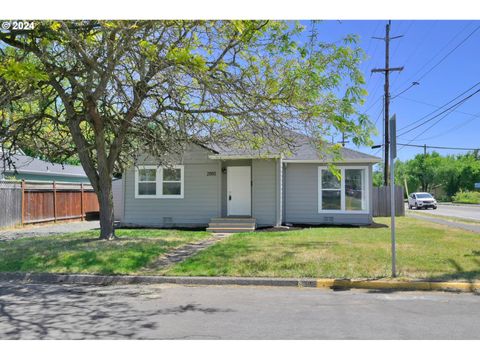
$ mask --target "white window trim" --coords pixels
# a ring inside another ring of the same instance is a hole
[[[184,199],[184,165],[175,165],[170,168],[181,170],[181,191],[180,195],[163,195],[163,171],[164,167],[160,167],[153,165],[143,165],[135,168],[135,198],[144,199],[152,198],[159,199]],[[140,195],[138,192],[138,183],[139,178],[138,173],[139,169],[156,169],[156,195]]]
[[[341,185],[340,189],[341,193],[341,210],[334,210],[322,209],[322,170],[329,170],[328,166],[319,166],[318,169],[318,213],[324,213],[347,214],[370,214],[369,187],[369,166],[337,166],[341,172]],[[345,169],[353,169],[364,170],[364,177],[365,187],[364,191],[365,195],[365,210],[345,210]]]

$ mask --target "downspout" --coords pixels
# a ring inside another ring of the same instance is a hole
[[[283,161],[282,157],[280,157],[277,162],[278,169],[277,172],[277,199],[278,205],[277,207],[276,226],[281,226],[283,222],[283,168]]]

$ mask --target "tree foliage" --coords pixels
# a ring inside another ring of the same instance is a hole
[[[480,182],[480,158],[477,152],[473,152],[462,155],[452,155],[442,156],[436,152],[425,155],[419,154],[412,159],[403,162],[398,159],[395,164],[395,180],[396,184],[404,186],[406,180],[409,192],[421,191],[424,192],[431,192],[435,189],[439,188],[443,188],[447,196],[451,197],[461,190],[473,190],[475,182]],[[374,185],[376,178],[380,186],[382,183],[383,177],[380,171],[374,172]]]
[[[347,37],[342,44],[321,41],[315,23],[309,31],[296,23],[280,21],[42,21],[31,31],[0,31],[0,86],[10,89],[0,100],[1,122],[0,134],[9,150],[28,149],[50,159],[67,160],[77,155],[99,198],[103,238],[113,236],[113,212],[111,188],[111,176],[133,163],[140,152],[148,152],[164,164],[172,163],[171,154],[182,152],[187,143],[231,143],[259,149],[272,145],[285,152],[293,151],[290,129],[314,136],[317,146],[331,152],[326,140],[332,132],[341,131],[350,136],[355,144],[368,143],[372,127],[367,118],[356,111],[365,94],[363,77],[358,67],[364,55],[353,36]]]

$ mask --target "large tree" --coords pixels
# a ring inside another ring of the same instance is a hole
[[[11,90],[0,106],[2,120],[0,136],[11,152],[21,148],[33,150],[48,158],[65,159],[77,155],[97,194],[100,207],[101,239],[114,237],[111,181],[113,174],[132,164],[139,153],[146,151],[167,165],[171,162],[169,155],[183,150],[187,143],[233,142],[256,148],[274,144],[283,151],[292,151],[291,130],[300,131],[315,138],[319,147],[328,150],[325,140],[334,132],[339,131],[351,136],[356,144],[368,143],[371,126],[367,118],[355,110],[365,95],[363,76],[357,67],[364,56],[353,35],[334,43],[321,41],[317,23],[307,24],[306,28],[297,23],[277,21],[46,21],[37,23],[33,31],[0,31],[0,82]]]

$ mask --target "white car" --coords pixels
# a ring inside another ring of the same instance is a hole
[[[409,209],[413,209],[414,208],[418,209],[427,208],[431,208],[436,209],[437,207],[437,202],[433,196],[429,193],[423,192],[417,192],[409,195],[408,199],[408,203]]]

